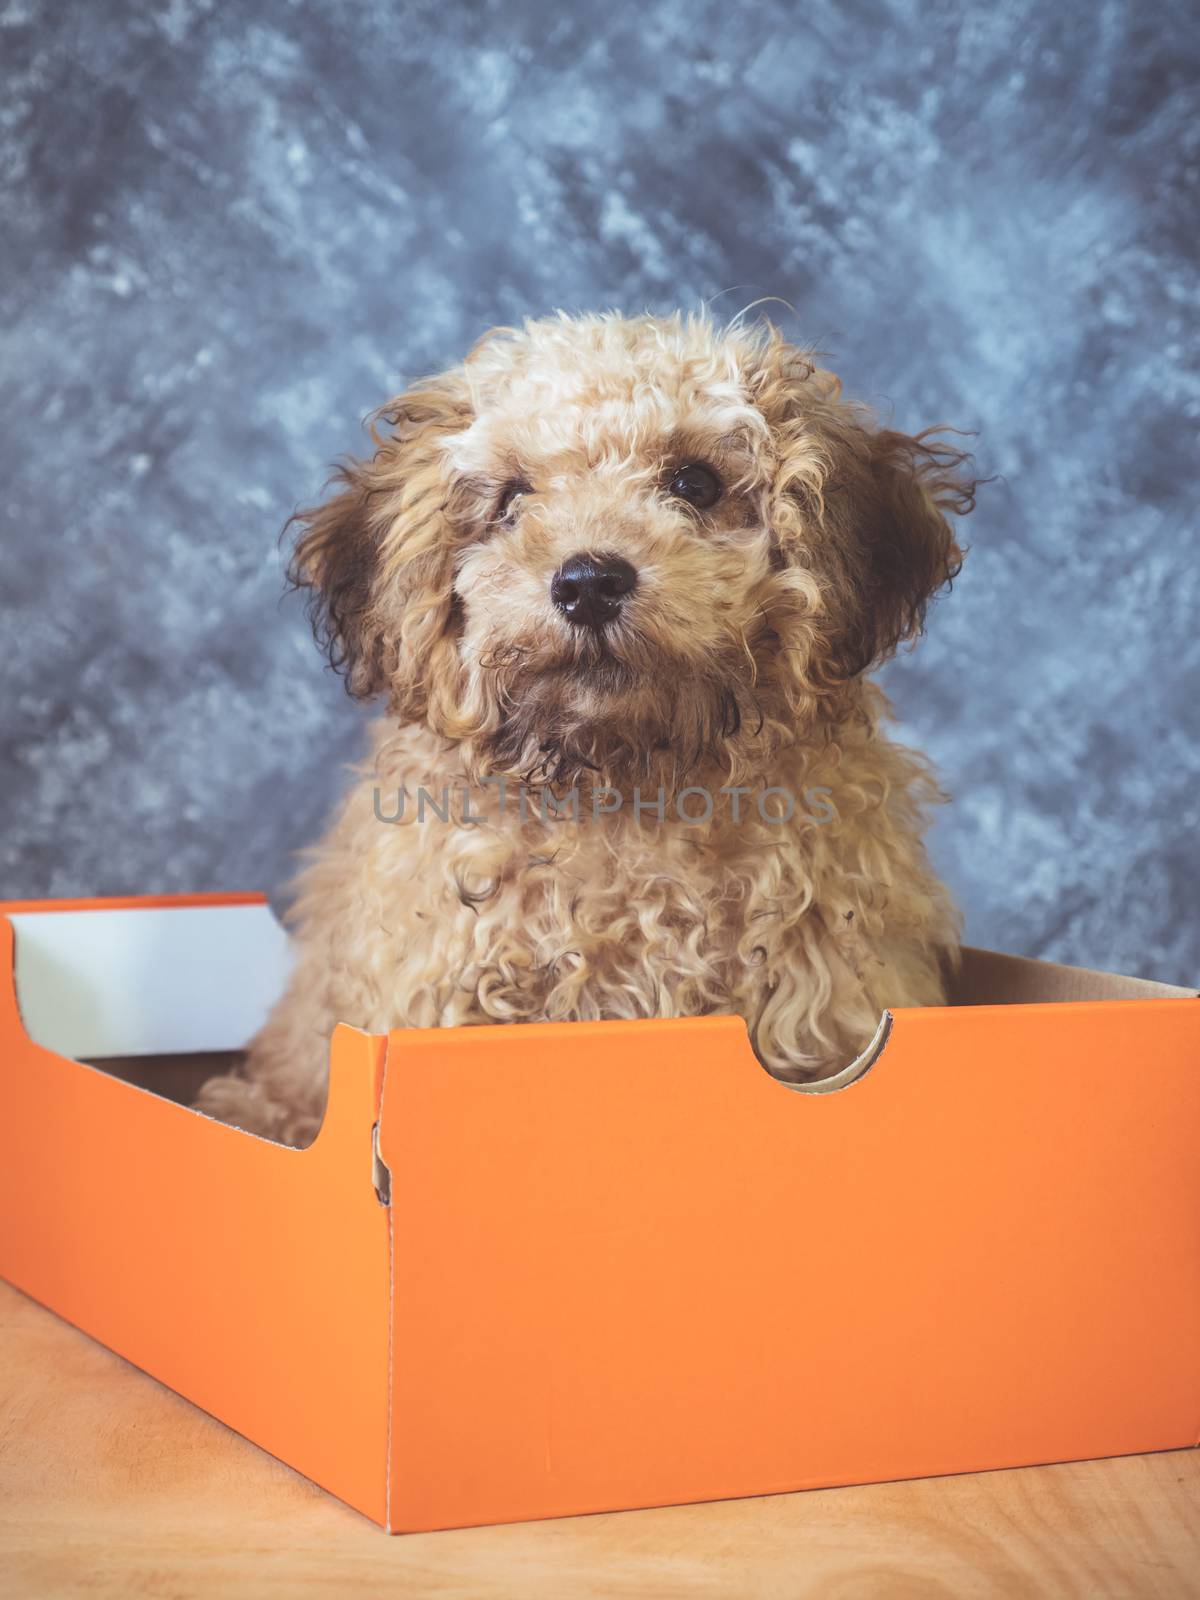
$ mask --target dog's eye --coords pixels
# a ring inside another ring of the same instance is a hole
[[[715,471],[705,463],[693,462],[675,468],[669,481],[669,493],[700,510],[708,510],[721,498],[722,488],[721,480]]]
[[[513,478],[506,484],[498,500],[494,513],[494,520],[498,522],[511,521],[515,519],[516,503],[521,495],[530,492],[531,486],[524,478]]]

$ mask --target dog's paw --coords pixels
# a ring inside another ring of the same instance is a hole
[[[210,1079],[203,1085],[192,1104],[192,1108],[207,1116],[267,1139],[290,1145],[303,1145],[311,1142],[319,1126],[319,1119],[296,1114],[293,1108],[271,1098],[261,1083],[231,1075],[222,1075]]]

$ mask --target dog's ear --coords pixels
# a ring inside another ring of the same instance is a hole
[[[834,666],[841,679],[852,678],[890,656],[901,643],[916,638],[922,630],[929,600],[958,575],[964,557],[947,517],[972,510],[976,485],[963,471],[968,455],[928,431],[914,436],[853,422],[841,429],[823,488],[825,519],[832,542],[831,556]]]
[[[382,689],[378,637],[371,615],[378,556],[378,538],[369,521],[370,493],[367,462],[351,461],[338,466],[331,482],[340,485],[340,492],[320,506],[296,513],[288,526],[300,528],[287,573],[291,586],[309,590],[308,613],[315,637],[336,671],[343,672],[348,692],[366,698]]]
[[[971,458],[930,430],[914,436],[878,427],[867,409],[843,401],[840,381],[770,328],[750,372],[750,390],[772,429],[778,458],[769,513],[782,560],[811,574],[821,592],[820,617],[812,620],[825,645],[811,656],[808,670],[828,687],[837,687],[886,658],[903,642],[920,634],[929,600],[957,575],[963,556],[947,517],[972,510],[976,485],[964,469]]]
[[[297,513],[288,525],[299,528],[288,571],[291,586],[309,591],[308,612],[316,638],[353,695],[364,699],[388,689],[400,703],[407,697],[401,666],[407,657],[416,676],[421,657],[447,623],[452,603],[450,534],[447,519],[449,472],[442,445],[447,436],[468,426],[473,415],[464,378],[457,370],[389,402],[370,421],[375,457],[340,464],[331,481],[339,491],[323,504]]]

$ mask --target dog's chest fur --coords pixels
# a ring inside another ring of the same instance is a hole
[[[537,798],[471,789],[469,823],[462,822],[460,795],[446,821],[434,810],[455,778],[444,751],[424,730],[380,726],[374,753],[303,881],[296,909],[302,959],[320,952],[301,981],[318,985],[331,1015],[370,1029],[483,1022],[741,1013],[760,1057],[776,1071],[806,1073],[856,1048],[886,1003],[934,1003],[942,998],[937,947],[954,943],[952,913],[926,862],[920,837],[929,781],[918,758],[869,729],[824,759],[798,749],[765,780],[791,794],[796,814],[784,825],[763,820],[753,794],[734,802],[713,779],[711,820],[692,826],[679,820],[668,800],[662,822],[647,808],[634,815],[632,789],[615,815],[592,816],[587,792],[580,792],[580,820],[540,814]],[[693,796],[689,814],[704,812],[705,803]]]

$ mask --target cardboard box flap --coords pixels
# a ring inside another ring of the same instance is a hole
[[[253,903],[20,911],[8,912],[15,934],[15,984],[18,1007],[29,1038],[59,1055],[84,1060],[238,1050],[259,1029],[286,982],[290,964],[287,935],[264,902]]]

